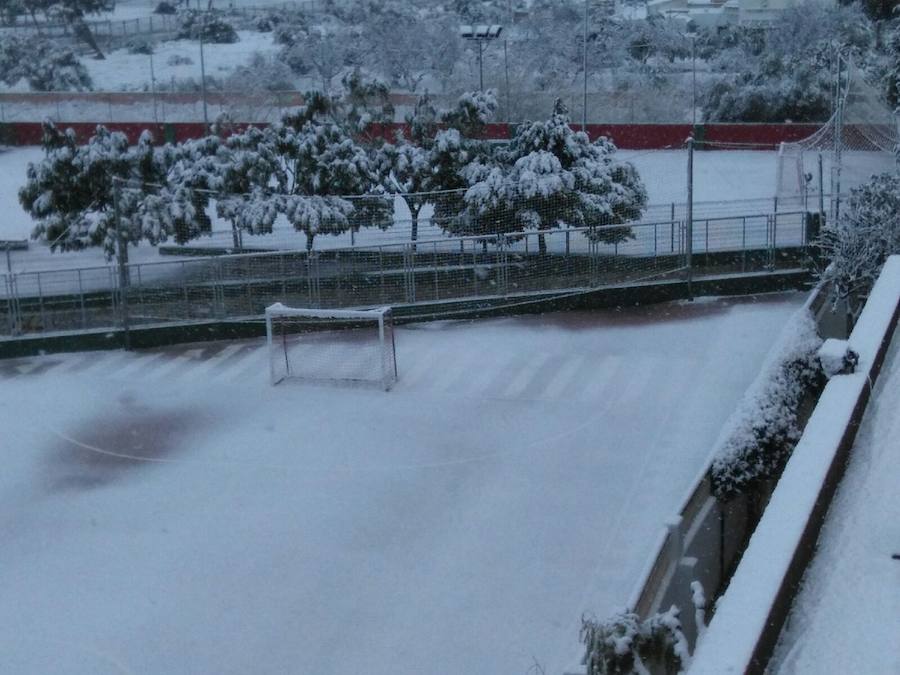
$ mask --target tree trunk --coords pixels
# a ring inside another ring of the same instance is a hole
[[[306,235],[306,247],[307,253],[311,253],[313,249],[313,244],[315,236],[315,233],[307,232]]]
[[[233,247],[236,251],[241,249],[241,241],[240,241],[238,229],[235,223],[232,223],[232,227]]]
[[[547,246],[546,241],[545,234],[539,234],[538,237],[539,255],[546,255],[547,251]]]
[[[90,30],[89,26],[84,22],[83,18],[74,19],[74,26],[76,37],[86,43],[95,53],[95,57],[99,60],[104,60],[105,57],[93,35]]]

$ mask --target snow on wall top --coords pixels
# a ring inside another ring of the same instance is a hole
[[[892,256],[888,261],[849,340],[851,346],[860,356],[859,366],[855,374],[838,376],[830,380],[784,472],[725,595],[718,602],[716,613],[699,645],[689,673],[693,675],[724,675],[730,673],[744,673],[751,664],[759,639],[765,629],[774,603],[811,515],[858,398],[867,384],[869,372],[890,325],[900,297],[900,256]]]

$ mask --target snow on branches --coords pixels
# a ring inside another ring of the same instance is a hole
[[[647,200],[646,191],[633,166],[615,159],[616,147],[606,139],[591,142],[585,133],[571,130],[567,109],[558,101],[549,120],[523,125],[508,147],[468,165],[464,172],[470,186],[464,197],[468,213],[462,228],[468,234],[562,227],[592,227],[589,237],[612,243],[632,237],[629,228],[607,228],[603,226],[623,223],[639,216]]]
[[[651,670],[648,664],[664,667],[664,672],[678,671],[687,667],[690,656],[688,643],[681,626],[678,607],[672,606],[668,611],[655,614],[643,621],[636,613],[627,612],[618,614],[602,622],[586,619],[582,619],[581,640],[586,649],[584,662],[587,667],[587,675],[649,675]]]
[[[92,82],[87,70],[72,50],[58,46],[44,39],[31,37],[27,38],[7,34],[0,36],[0,82],[12,86],[24,79],[33,91],[81,91],[91,89]]]
[[[724,501],[748,492],[762,480],[778,477],[802,433],[799,416],[800,405],[806,394],[823,387],[823,377],[817,354],[822,342],[817,333],[815,321],[810,311],[804,307],[793,316],[783,331],[757,378],[747,392],[719,439],[710,471],[713,492],[718,499]]]
[[[834,282],[835,299],[850,297],[859,293],[866,293],[874,284],[888,256],[900,252],[900,177],[896,174],[883,174],[874,177],[868,182],[851,191],[848,206],[835,226],[824,229],[820,241],[824,256],[830,263],[822,274],[823,279]]]

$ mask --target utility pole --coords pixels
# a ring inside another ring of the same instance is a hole
[[[207,103],[206,78],[205,73],[204,44],[203,36],[206,25],[206,16],[204,13],[200,34],[200,54],[201,76],[201,91],[204,123],[208,133],[210,124],[209,123]]]
[[[840,210],[840,203],[842,156],[843,109],[845,100],[841,86],[842,57],[839,49],[837,58],[836,105],[834,148],[834,165],[832,169],[832,189],[835,206],[834,218],[836,223],[838,219]],[[848,84],[849,82],[849,67],[848,69]]]
[[[508,66],[508,41],[504,38],[504,64],[505,74],[506,96],[506,120],[507,126],[510,122],[511,109],[510,94],[509,68]]]
[[[691,135],[687,140],[688,157],[687,184],[687,206],[685,256],[687,289],[688,293],[688,299],[693,301],[692,282],[692,259],[693,237],[693,169],[694,147],[694,139]]]
[[[692,76],[692,126],[696,127],[696,50],[696,35],[692,34],[691,38]]]
[[[587,98],[588,82],[587,59],[587,52],[588,48],[587,44],[589,15],[589,6],[590,0],[585,0],[584,9],[583,44],[583,104],[582,127],[582,131],[586,133],[587,115]]]

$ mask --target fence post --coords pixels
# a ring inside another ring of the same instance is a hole
[[[687,289],[688,295],[688,299],[693,300],[692,283],[693,272],[692,268],[693,230],[693,168],[694,140],[691,135],[687,140],[688,152],[687,221],[685,256]]]
[[[80,304],[82,329],[87,328],[86,312],[82,276],[82,271],[80,268],[77,270]]]

